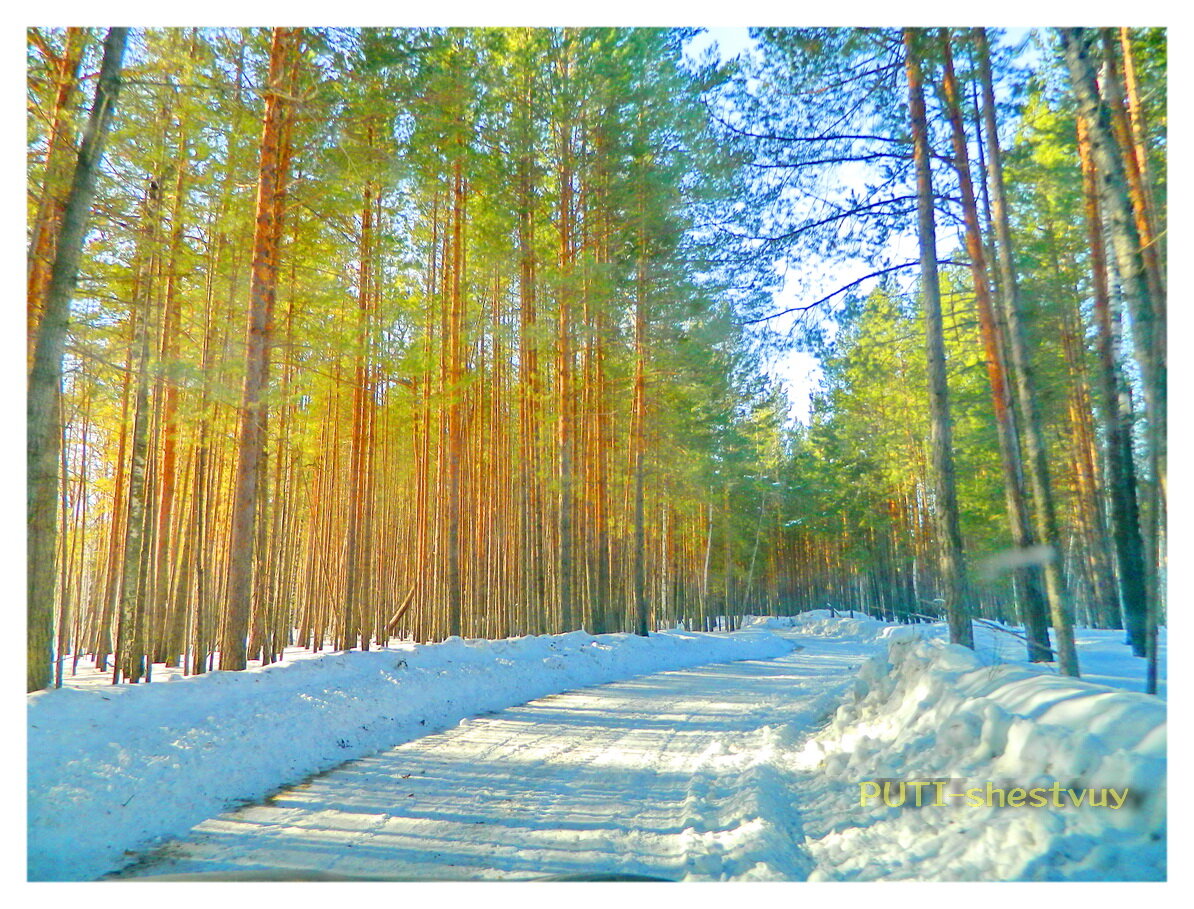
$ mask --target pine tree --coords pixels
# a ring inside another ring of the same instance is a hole
[[[28,643],[27,664],[27,691],[45,688],[51,680],[50,665],[56,559],[56,501],[58,497],[59,449],[63,416],[60,393],[67,330],[98,171],[119,94],[121,70],[128,29],[112,27],[107,34],[96,92],[79,148],[71,186],[64,208],[44,308],[41,312],[27,394],[28,569],[27,610]]]

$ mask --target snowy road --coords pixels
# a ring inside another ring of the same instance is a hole
[[[287,869],[395,879],[515,879],[579,873],[643,874],[672,879],[805,879],[815,865],[805,852],[796,783],[772,756],[789,749],[830,712],[876,643],[800,638],[801,649],[773,660],[726,663],[652,675],[552,696],[479,718],[342,767],[275,795],[267,801],[199,823],[187,837],[147,854],[123,876],[262,869]]]

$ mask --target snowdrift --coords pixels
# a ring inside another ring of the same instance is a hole
[[[451,726],[463,719],[570,689],[713,662],[771,658],[791,651],[791,642],[760,632],[715,635],[670,631],[643,638],[627,634],[589,635],[583,632],[497,641],[451,639],[438,644],[314,656],[239,673],[219,672],[158,684],[54,690],[28,697],[28,876],[30,880],[90,880],[127,863],[127,852],[179,834],[239,802],[257,801],[276,789],[340,764]]]
[[[948,640],[948,628],[942,621],[903,625],[890,624],[857,611],[851,616],[844,612],[819,609],[792,616],[746,616],[741,627],[745,629],[795,632],[803,635],[856,643],[885,643],[894,636],[913,636],[931,639]],[[1142,658],[1132,656],[1122,630],[1075,628],[1075,639],[1083,680],[1126,690],[1143,692],[1145,688],[1146,664]],[[1027,656],[1022,630],[988,620],[976,620],[973,626],[976,653],[985,664],[1014,662],[1023,663]],[[1159,661],[1161,668],[1158,693],[1163,701],[1167,695],[1167,629],[1160,628],[1158,638]]]
[[[751,616],[745,617],[742,627],[757,630],[789,629],[798,633],[820,637],[830,637],[844,640],[873,641],[885,636],[889,629],[896,627],[861,613],[850,616],[841,613],[833,614],[827,609],[810,610],[793,616],[763,617]]]
[[[806,817],[806,845],[823,879],[1046,880],[1160,880],[1166,876],[1166,708],[1159,699],[1054,675],[1025,664],[985,665],[981,656],[964,648],[925,638],[914,629],[890,628],[887,652],[863,664],[852,693],[823,730],[808,739],[793,760],[817,794]],[[992,785],[1002,789],[1060,786],[1073,789],[1128,788],[1131,795],[1122,807],[1002,807],[953,796],[937,807],[926,794],[924,806],[899,805],[898,789],[891,790],[893,806],[874,799],[862,807],[860,782],[945,780],[951,792]]]

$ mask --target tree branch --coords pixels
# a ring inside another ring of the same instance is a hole
[[[855,287],[872,278],[910,267],[916,267],[920,265],[919,261],[908,262],[878,270],[864,276],[841,287],[829,294],[807,305],[789,308],[760,318],[745,320],[738,324],[745,325],[756,324],[796,312],[807,312],[827,302],[836,296]],[[956,262],[949,260],[941,260],[941,264],[957,265]]]
[[[884,142],[894,144],[906,144],[906,140],[877,135],[861,134],[825,134],[817,136],[789,136],[754,133],[733,125],[714,112],[706,98],[701,99],[710,117],[730,131],[745,137],[776,141],[802,143],[822,142],[839,140]]]

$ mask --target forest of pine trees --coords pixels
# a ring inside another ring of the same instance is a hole
[[[120,682],[150,680],[154,662],[196,673],[277,660],[286,646],[368,648],[391,640],[691,628],[733,628],[739,616],[831,607],[906,621],[947,618],[954,641],[969,643],[973,618],[1022,627],[1028,655],[1076,675],[1072,624],[1123,629],[1134,654],[1152,658],[1165,607],[1166,447],[1166,42],[1162,29],[1067,29],[1036,32],[1024,47],[986,29],[753,29],[754,49],[730,62],[690,50],[694,29],[133,29],[35,28],[28,31],[28,690],[59,684],[85,658]],[[806,422],[798,421],[774,365],[793,346],[818,356],[824,378]],[[786,274],[806,277],[791,308],[774,297]]]

